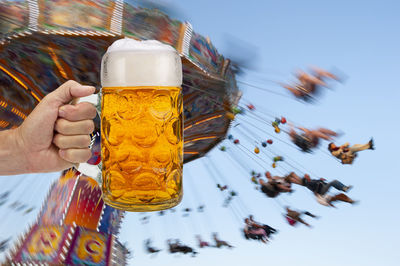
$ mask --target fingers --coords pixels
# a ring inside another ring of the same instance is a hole
[[[55,130],[59,133],[54,135],[53,142],[56,147],[60,148],[59,153],[60,157],[66,161],[73,163],[80,163],[87,162],[90,158],[92,154],[91,150],[88,148],[91,142],[89,134],[93,132],[94,128],[93,120],[89,120],[75,121],[72,122],[62,118],[61,118],[56,121]]]
[[[91,155],[91,152],[89,148],[85,148],[87,149],[60,149],[59,152],[60,157],[66,161],[68,161],[72,163],[82,163],[86,162],[90,159]]]
[[[71,136],[74,135],[87,135],[91,134],[94,130],[94,124],[93,120],[72,121],[72,122],[62,118],[61,118],[56,121],[55,126],[55,130],[59,133],[63,135]]]
[[[88,96],[94,93],[95,91],[95,87],[91,86],[84,86],[75,81],[71,80],[69,80],[63,84],[58,88],[46,96],[47,97],[49,101],[56,102],[58,106],[61,106],[62,104],[66,104],[70,102],[75,98]]]
[[[59,134],[56,134],[53,140],[53,142],[57,147],[61,149],[82,148],[88,148],[91,142],[91,139],[89,135],[83,135],[67,136]]]
[[[96,115],[97,112],[95,107],[93,104],[86,102],[82,102],[76,105],[69,105],[71,104],[61,106],[59,109],[59,117],[64,118],[67,120],[72,121],[78,121],[90,119],[94,119]]]
[[[93,104],[86,102],[79,103],[75,105],[69,103],[76,98],[88,96],[95,92],[95,88],[91,86],[83,86],[74,81],[68,81],[62,85],[56,90],[50,94],[49,101],[53,101],[56,106],[58,106],[58,118],[55,123],[54,130],[59,134],[55,134],[53,140],[54,145],[59,148],[59,156],[64,160],[73,163],[80,163],[87,162],[90,158],[92,153],[89,147],[91,140],[90,135],[94,129],[94,124],[93,120],[96,115],[96,109]]]

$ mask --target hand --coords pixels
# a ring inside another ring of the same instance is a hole
[[[91,141],[90,136],[94,129],[94,125],[93,120],[96,114],[96,107],[92,104],[83,102],[76,105],[69,104],[73,99],[88,96],[95,92],[95,88],[91,86],[84,86],[71,80],[66,82],[54,91],[46,96],[42,100],[25,120],[20,127],[17,128],[15,133],[18,145],[21,150],[26,172],[34,173],[41,172],[49,172],[60,171],[71,167],[77,163],[83,163],[90,159],[91,155],[91,151],[88,147]]]

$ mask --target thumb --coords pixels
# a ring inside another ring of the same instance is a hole
[[[46,96],[47,100],[51,102],[54,102],[59,106],[70,103],[73,99],[81,97],[89,96],[95,92],[95,87],[91,86],[84,86],[77,82],[72,80],[69,80],[63,84],[55,90]]]

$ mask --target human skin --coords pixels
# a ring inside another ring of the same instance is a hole
[[[78,163],[86,162],[91,156],[91,152],[88,147],[90,144],[90,135],[94,129],[94,125],[93,120],[96,115],[96,110],[95,105],[85,102],[74,105],[70,102],[80,97],[89,96],[95,92],[95,88],[91,86],[84,86],[74,81],[70,80],[65,83],[42,99],[41,101],[18,128],[2,131],[0,133],[0,175],[10,175],[32,173],[39,173],[60,171],[71,167]]]

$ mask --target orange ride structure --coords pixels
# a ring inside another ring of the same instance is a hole
[[[183,62],[184,126],[184,161],[188,162],[202,156],[224,139],[231,122],[229,115],[232,107],[237,105],[241,94],[237,87],[234,73],[229,60],[220,55],[208,39],[194,32],[190,23],[173,20],[160,11],[135,7],[121,0],[74,1],[26,0],[8,1],[0,0],[0,116],[0,131],[18,127],[35,107],[45,96],[67,80],[72,79],[81,83],[100,87],[99,76],[101,58],[109,45],[119,38],[130,37],[138,40],[155,39],[173,46],[179,53]],[[129,252],[118,240],[118,232],[124,213],[104,205],[101,195],[101,189],[93,178],[71,169],[63,172],[61,176],[51,187],[36,221],[16,242],[9,252],[6,264],[21,265],[29,264],[72,265],[125,265]],[[93,136],[94,141],[93,156],[89,163],[95,165],[100,162],[99,151],[99,126]]]

